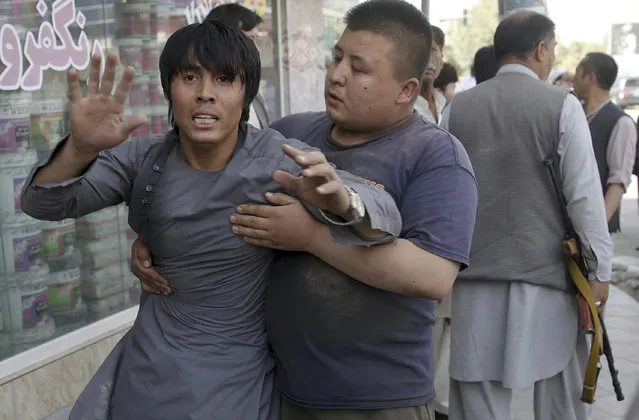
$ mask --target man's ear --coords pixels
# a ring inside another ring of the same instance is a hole
[[[549,52],[548,50],[549,46],[544,42],[546,41],[542,41],[537,44],[537,45],[534,51],[534,57],[535,61],[539,62],[543,61],[545,54]]]
[[[410,78],[403,82],[400,90],[397,95],[396,102],[398,104],[403,104],[410,103],[413,99],[420,91],[420,81],[416,78]]]

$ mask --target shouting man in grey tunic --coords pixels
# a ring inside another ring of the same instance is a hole
[[[151,248],[158,269],[168,280],[174,292],[171,296],[143,294],[136,323],[115,348],[78,399],[70,417],[74,420],[147,420],[168,419],[271,420],[279,418],[278,401],[273,398],[273,363],[266,341],[264,311],[265,278],[275,252],[249,244],[233,233],[230,218],[241,203],[266,203],[266,194],[285,190],[294,194],[328,225],[337,244],[372,244],[391,241],[401,228],[400,215],[390,195],[346,173],[337,173],[320,152],[271,130],[258,131],[247,125],[249,106],[257,91],[260,78],[260,58],[254,43],[240,32],[214,21],[186,26],[169,37],[160,59],[161,79],[174,129],[162,139],[137,138],[125,141],[145,117],[122,119],[124,103],[131,88],[134,70],[128,67],[112,96],[117,57],[110,53],[101,85],[99,81],[100,58],[93,56],[87,96],[81,95],[77,71],[69,71],[71,135],[37,165],[23,190],[22,209],[33,217],[46,220],[73,218],[125,201],[129,206],[129,224]]]
[[[472,268],[460,274],[453,289],[450,374],[451,378],[450,420],[509,420],[512,390],[534,385],[535,420],[586,420],[587,408],[580,400],[588,348],[578,320],[577,297],[566,269],[562,243],[566,230],[559,201],[544,162],[548,158],[555,159],[570,217],[582,243],[594,297],[604,309],[611,277],[612,245],[607,229],[603,197],[587,122],[578,100],[566,90],[544,83],[554,64],[556,44],[553,21],[540,14],[527,11],[511,15],[500,23],[494,36],[494,49],[501,66],[495,77],[457,95],[444,115],[442,124],[464,144],[473,163],[479,187],[478,217],[471,252]]]

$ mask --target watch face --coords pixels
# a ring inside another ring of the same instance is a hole
[[[353,207],[357,214],[357,216],[361,218],[365,216],[365,207],[363,202],[358,194],[354,194],[352,197],[352,203]]]

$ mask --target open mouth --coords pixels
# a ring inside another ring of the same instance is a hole
[[[218,121],[218,119],[215,115],[209,114],[195,114],[192,119],[195,123],[199,125],[208,125],[213,124]]]

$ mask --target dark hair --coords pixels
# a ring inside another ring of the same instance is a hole
[[[555,25],[553,21],[544,15],[530,11],[516,12],[502,20],[495,31],[494,40],[495,55],[498,62],[502,62],[505,58],[510,57],[525,60],[537,47],[540,42],[545,41],[549,46],[551,41],[555,38]]]
[[[169,120],[174,123],[172,108],[171,91],[171,84],[175,76],[198,65],[218,75],[223,75],[234,81],[238,76],[244,86],[245,93],[244,104],[241,121],[248,121],[250,104],[257,94],[261,77],[261,65],[259,53],[255,43],[238,31],[230,28],[221,22],[214,20],[201,23],[195,23],[179,29],[169,37],[160,56],[159,67],[162,87],[169,104]]]
[[[396,79],[416,78],[421,81],[423,73],[427,66],[430,58],[430,52],[433,35],[428,21],[421,11],[409,3],[402,0],[368,0],[355,6],[348,11],[344,20],[348,30],[355,31],[367,31],[388,38],[394,45],[392,54]]]
[[[434,88],[444,89],[451,83],[457,83],[459,79],[456,69],[452,65],[448,63],[444,63],[441,71],[439,75],[434,82]]]
[[[445,35],[443,31],[438,27],[433,25],[431,25],[431,29],[433,34],[433,37],[432,42],[439,46],[441,50],[443,50],[445,45]]]
[[[494,47],[492,45],[480,48],[476,53],[474,57],[473,67],[477,84],[481,83],[494,77],[497,73],[500,66],[495,55]]]
[[[205,20],[211,20],[215,19],[224,22],[227,26],[245,31],[250,31],[263,22],[263,19],[255,12],[241,5],[233,3],[218,5],[210,11]]]
[[[604,90],[609,91],[617,78],[618,70],[618,66],[613,57],[607,54],[599,52],[591,52],[593,53],[588,53],[579,65],[583,69],[584,75],[591,74],[595,74],[597,81],[599,87]]]

